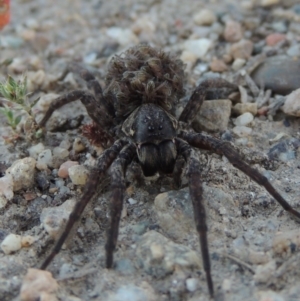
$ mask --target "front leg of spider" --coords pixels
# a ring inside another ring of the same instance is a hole
[[[265,176],[263,176],[260,172],[243,161],[238,153],[229,143],[201,133],[188,132],[184,131],[180,131],[179,136],[189,143],[191,145],[198,148],[203,149],[210,150],[218,154],[223,155],[228,159],[231,164],[243,172],[253,180],[257,183],[265,188],[285,210],[300,220],[300,213],[291,206],[272,185]]]
[[[201,169],[199,161],[195,154],[194,150],[190,146],[189,144],[182,140],[177,138],[176,142],[178,153],[182,154],[187,164],[187,174],[189,181],[189,188],[190,194],[192,201],[194,213],[194,218],[200,242],[201,252],[204,270],[205,270],[207,283],[210,296],[213,298],[214,294],[213,281],[212,282],[210,261],[208,245],[207,236],[206,214],[205,209],[203,198],[203,192],[201,176]]]
[[[122,149],[127,143],[126,140],[119,139],[109,149],[105,150],[98,160],[96,168],[93,170],[89,176],[87,183],[80,201],[77,202],[71,214],[63,232],[51,252],[42,264],[40,269],[46,269],[56,255],[60,250],[62,246],[66,240],[71,230],[74,225],[79,219],[84,209],[96,192],[98,183],[99,183],[112,163],[116,158]]]
[[[126,187],[125,182],[125,175],[126,169],[134,157],[136,148],[132,143],[123,149],[120,153],[118,157],[113,163],[111,167],[111,187],[112,193],[110,198],[111,212],[110,210],[111,218],[110,227],[107,234],[107,242],[105,247],[106,251],[106,267],[111,268],[113,264],[113,253],[116,246],[119,229],[119,225],[123,204],[124,195]]]

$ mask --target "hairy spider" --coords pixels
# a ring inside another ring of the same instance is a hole
[[[193,205],[195,223],[199,235],[203,264],[210,296],[214,296],[207,239],[206,215],[203,203],[200,167],[200,163],[193,148],[205,149],[227,157],[230,162],[256,182],[264,187],[279,203],[286,210],[300,219],[300,213],[291,207],[288,203],[263,175],[243,161],[238,152],[228,143],[208,135],[194,132],[190,125],[205,99],[209,95],[215,97],[230,93],[237,89],[235,85],[219,78],[205,79],[198,85],[188,101],[178,120],[175,116],[175,110],[179,100],[184,96],[183,82],[184,74],[182,61],[169,54],[155,49],[147,45],[139,45],[129,49],[120,56],[116,55],[110,63],[106,80],[106,88],[103,92],[100,85],[90,72],[79,66],[75,68],[86,82],[88,87],[93,93],[82,90],[75,90],[54,100],[39,126],[44,126],[54,111],[67,103],[80,99],[86,108],[89,115],[99,129],[95,131],[102,135],[103,144],[107,143],[107,148],[98,159],[96,166],[90,174],[81,199],[75,206],[65,228],[52,251],[40,267],[44,270],[60,250],[74,224],[80,217],[87,204],[96,192],[97,185],[111,165],[111,217],[106,246],[106,267],[111,269],[113,262],[113,253],[115,249],[118,235],[120,219],[125,191],[125,174],[127,166],[134,160],[139,162],[145,176],[151,176],[157,173],[169,174],[173,173],[175,181],[179,173],[175,171],[179,156],[183,157],[186,163],[186,170],[189,182],[189,189]]]

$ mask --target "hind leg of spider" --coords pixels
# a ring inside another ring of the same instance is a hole
[[[188,143],[180,139],[176,139],[177,148],[179,154],[182,154],[187,164],[187,173],[189,181],[189,189],[194,211],[194,218],[196,226],[197,231],[199,235],[200,244],[203,264],[206,275],[207,284],[210,296],[213,298],[214,292],[213,283],[211,275],[210,259],[208,245],[207,237],[207,233],[206,216],[205,207],[203,203],[203,191],[201,177],[201,167],[198,159],[195,155],[195,153]]]
[[[239,154],[229,143],[207,135],[201,133],[197,133],[181,131],[178,136],[182,138],[186,141],[192,146],[202,149],[210,150],[218,154],[223,155],[227,158],[232,165],[243,172],[253,180],[257,183],[265,188],[285,210],[300,220],[300,213],[292,207],[272,185],[264,175],[263,175],[257,170],[244,162]]]
[[[121,140],[116,141],[113,145],[102,153],[98,160],[97,165],[90,174],[82,196],[80,201],[76,203],[63,232],[51,252],[42,264],[40,269],[46,269],[56,255],[60,250],[62,246],[66,240],[71,230],[74,225],[79,219],[84,209],[95,193],[96,192],[98,183],[99,183],[112,163],[116,158],[122,149],[127,143],[125,140]]]
[[[135,147],[132,143],[122,150],[117,158],[112,165],[111,170],[111,185],[112,193],[110,198],[111,208],[111,218],[110,227],[107,234],[106,253],[106,267],[111,268],[113,264],[113,253],[116,246],[119,229],[119,225],[123,204],[124,195],[126,187],[125,182],[125,172],[128,165],[132,160],[135,154]]]

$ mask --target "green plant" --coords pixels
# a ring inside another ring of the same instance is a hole
[[[32,111],[32,107],[37,103],[38,99],[30,103],[30,102],[27,96],[27,79],[25,75],[21,80],[17,81],[12,77],[10,75],[5,83],[0,83],[0,94],[3,96],[2,107],[0,107],[0,111],[6,118],[9,125],[15,130],[17,126],[20,122],[23,116],[25,115],[32,120],[35,120]]]

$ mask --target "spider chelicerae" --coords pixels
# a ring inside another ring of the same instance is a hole
[[[175,116],[176,106],[184,95],[183,83],[184,79],[184,63],[172,55],[145,45],[139,45],[128,49],[123,54],[114,56],[109,65],[104,90],[90,72],[79,66],[74,68],[86,82],[88,87],[92,92],[81,90],[75,90],[54,100],[39,125],[43,127],[56,109],[66,104],[79,99],[83,103],[97,130],[98,135],[97,140],[107,147],[97,160],[96,166],[91,171],[82,196],[73,209],[65,228],[53,249],[41,266],[44,270],[60,250],[73,226],[79,219],[84,209],[95,193],[98,185],[109,168],[111,169],[111,219],[105,247],[106,253],[106,267],[111,268],[113,264],[113,254],[116,247],[120,220],[126,188],[125,181],[126,168],[134,161],[139,163],[145,176],[151,176],[157,173],[172,174],[178,183],[182,170],[178,160],[183,158],[186,164],[185,170],[188,178],[190,195],[192,200],[195,222],[200,242],[203,263],[210,297],[214,295],[213,281],[211,275],[210,259],[208,247],[206,217],[202,194],[201,166],[194,148],[208,150],[226,157],[234,166],[242,171],[253,180],[264,187],[279,203],[283,208],[296,217],[300,219],[300,213],[291,207],[288,203],[263,175],[246,163],[231,144],[208,135],[194,132],[190,125],[200,109],[205,98],[209,95],[219,98],[236,90],[237,86],[219,78],[203,79],[195,89],[178,119]]]

